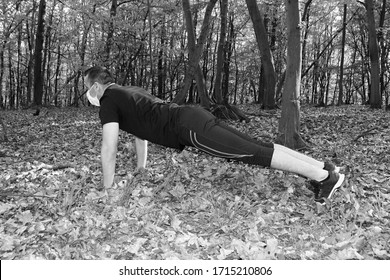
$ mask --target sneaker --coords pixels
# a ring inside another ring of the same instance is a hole
[[[340,171],[340,167],[334,165],[334,164],[330,162],[326,162],[324,163],[324,167],[323,169],[330,172],[333,171],[337,173],[341,172]]]
[[[345,179],[345,175],[344,174],[340,174],[333,171],[331,171],[328,178],[320,182],[316,182],[315,186],[314,184],[315,190],[315,201],[320,203],[323,204],[325,203],[325,199],[331,199],[332,196],[337,189],[343,185]]]
[[[324,167],[323,169],[329,172],[334,172],[339,173],[341,168],[337,166],[330,162],[326,162],[324,163]],[[314,180],[310,180],[309,182],[312,187],[314,188],[313,192],[316,193],[318,193],[318,186],[319,182]]]

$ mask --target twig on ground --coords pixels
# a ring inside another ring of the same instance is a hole
[[[379,128],[374,127],[376,128],[372,128],[366,131],[365,131],[356,137],[353,141],[354,142],[355,142],[359,139],[365,136],[369,135],[373,135],[377,133],[379,131],[373,131]]]

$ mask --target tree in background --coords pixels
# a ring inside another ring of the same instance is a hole
[[[216,71],[214,89],[214,95],[213,95],[215,99],[218,104],[223,104],[224,100],[222,92],[222,73],[225,57],[225,50],[226,36],[227,24],[228,2],[228,0],[220,0],[220,6],[221,13],[220,11],[221,22],[220,33],[217,52],[217,56]]]
[[[82,0],[45,0],[46,6],[42,53],[43,105],[69,106],[88,103],[83,93],[86,89],[78,72],[82,67],[97,64],[105,65],[112,69],[117,84],[129,84],[144,87],[168,102],[184,96],[183,102],[201,102],[205,108],[221,97],[217,95],[221,83],[222,100],[226,100],[227,104],[254,103],[267,104],[264,89],[268,88],[266,80],[266,62],[261,54],[246,0],[229,1],[226,26],[225,9],[206,9],[213,2],[199,0],[187,1],[190,8],[195,45],[203,46],[199,53],[201,59],[192,71],[189,66],[191,61],[190,48],[186,19],[182,1],[172,0],[129,1],[109,0],[102,1]],[[326,106],[336,104],[341,88],[345,104],[367,103],[372,79],[368,45],[369,38],[366,10],[364,6],[353,0],[332,0],[316,1],[306,0],[302,2],[304,55],[302,81],[302,102]],[[38,35],[39,1],[7,0],[0,3],[0,106],[7,108],[21,108],[32,104],[35,79],[35,44]],[[277,91],[269,91],[276,105],[280,104],[286,67],[286,25],[284,4],[282,0],[247,0],[262,11],[260,25],[264,25],[263,36],[268,42],[261,40],[260,47],[269,45],[270,52],[269,57],[274,66],[273,72],[278,80]],[[381,96],[385,95],[387,105],[390,80],[389,55],[390,43],[388,39],[389,33],[388,0],[375,0],[374,18],[379,21],[376,31],[379,48],[380,77],[379,81]],[[340,76],[342,35],[345,29],[344,73]],[[346,29],[342,28],[343,5],[348,3]],[[207,28],[203,24],[205,15],[209,16]],[[186,81],[192,72],[193,77],[186,86]],[[221,72],[221,56],[224,66]],[[207,36],[202,36],[202,32],[206,32]]]
[[[112,0],[110,11],[110,15],[109,19],[108,30],[107,34],[106,43],[103,55],[103,65],[107,67],[111,66],[110,65],[110,60],[109,62],[110,56],[111,48],[114,42],[113,35],[114,37],[115,25],[115,18],[117,14],[117,8],[118,4],[117,0]],[[93,5],[96,6],[96,5],[97,4]]]
[[[341,49],[340,69],[339,82],[339,90],[338,105],[342,105],[343,103],[343,92],[344,84],[343,86],[344,71],[345,51],[346,28],[347,4],[344,4],[343,15],[343,23]]]
[[[246,0],[247,7],[252,21],[259,50],[261,55],[264,72],[264,94],[263,107],[269,109],[275,108],[275,99],[276,81],[276,77],[274,65],[267,32],[264,23],[264,18],[259,9],[256,0]]]
[[[46,0],[40,0],[39,6],[38,19],[35,44],[34,61],[34,104],[38,106],[42,105],[43,87],[42,62],[43,49],[44,37],[44,19],[46,7]]]
[[[375,24],[374,7],[373,0],[365,0],[365,4],[367,16],[367,21],[369,37],[368,43],[371,67],[371,75],[370,98],[370,102],[371,108],[381,108],[382,104],[380,89],[380,73],[379,52]]]
[[[14,3],[8,3],[2,0],[0,18],[1,24],[0,28],[1,32],[0,49],[0,108],[7,107],[4,105],[8,102],[5,101],[3,96],[4,86],[8,84],[10,89],[8,90],[10,95],[10,105],[17,108],[20,102],[20,91],[16,95],[18,97],[12,105],[11,96],[14,96],[15,94],[11,88],[13,80],[8,78],[8,83],[4,82],[4,76],[7,68],[9,69],[8,76],[12,76],[11,71],[12,73],[12,53],[13,49],[11,48],[13,41],[13,35],[16,31],[18,34],[18,46],[21,46],[23,22],[34,10],[34,6],[30,9],[29,7],[24,16],[23,13],[22,1],[19,0]],[[16,84],[16,89],[20,89],[20,83],[22,75],[19,70],[15,75],[17,80]],[[8,49],[9,63],[8,67],[5,62],[5,57],[7,49]],[[17,48],[18,54],[18,65],[20,65],[21,48]]]
[[[196,77],[197,85],[198,92],[201,100],[201,105],[206,108],[210,108],[210,103],[209,99],[206,95],[205,87],[202,73],[199,64],[203,49],[209,30],[210,19],[212,11],[217,1],[218,0],[210,0],[207,6],[200,34],[197,43],[195,37],[195,33],[193,23],[193,18],[191,13],[191,9],[190,5],[189,0],[182,0],[184,14],[188,39],[188,54],[189,58],[187,71],[186,72],[184,81],[184,85],[180,91],[176,96],[172,102],[180,104],[184,103],[186,98],[193,79]]]
[[[229,62],[229,52],[228,54],[229,45],[226,41],[228,20],[228,0],[220,0],[220,15],[221,20],[220,23],[220,33],[219,40],[217,48],[217,57],[215,74],[214,81],[215,79],[213,96],[216,104],[213,105],[212,113],[218,117],[225,119],[241,120],[250,121],[243,112],[236,107],[229,104],[228,97],[228,80],[227,82],[229,69],[226,67]]]
[[[386,35],[385,28],[385,21],[387,5],[387,1],[386,0],[382,0],[382,6],[380,14],[379,21],[378,40],[380,48],[380,59],[381,63],[380,70],[381,70],[380,77],[380,83],[381,87],[380,89],[381,95],[382,97],[385,93],[385,101],[386,109],[389,108],[390,110],[389,104],[389,93],[386,89],[388,82],[385,77],[386,73],[386,68],[388,64],[389,48],[386,44],[386,38],[385,40]]]
[[[302,139],[299,132],[300,128],[300,87],[302,58],[302,50],[300,36],[301,30],[301,26],[298,0],[285,0],[287,19],[287,66],[284,90],[282,96],[282,114],[279,123],[279,132],[280,134],[278,142],[290,148],[295,149],[303,148],[305,144]]]
[[[74,96],[73,103],[71,97],[69,97],[68,102],[69,105],[73,105],[78,106],[79,102],[80,90],[78,86],[77,86],[82,78],[82,71],[85,67],[86,52],[88,39],[90,31],[92,27],[92,21],[88,19],[90,15],[95,15],[96,11],[96,2],[92,6],[92,11],[88,11],[88,13],[82,13],[82,20],[84,28],[81,36],[81,40],[78,41],[78,49],[80,49],[79,56],[79,60],[76,69],[72,69],[75,73],[74,82]],[[107,42],[105,52],[102,57],[103,59],[102,63],[106,66],[110,51],[110,47],[111,38],[109,38],[111,30],[111,28],[107,37]],[[86,5],[86,9],[90,9],[90,5]]]

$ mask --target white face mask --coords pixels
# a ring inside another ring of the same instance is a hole
[[[100,102],[97,96],[98,94],[97,84],[95,83],[87,92],[86,94],[89,101],[92,105],[100,107]]]

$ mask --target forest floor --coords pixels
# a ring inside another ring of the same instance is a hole
[[[119,186],[107,196],[105,191],[100,191],[101,181],[100,149],[101,131],[96,108],[51,109],[34,118],[31,111],[6,111],[1,113],[8,128],[9,142],[0,142],[0,259],[9,259],[262,259],[390,259],[390,113],[382,110],[375,111],[363,106],[343,106],[324,108],[302,107],[302,135],[310,148],[304,153],[337,163],[347,175],[347,182],[324,207],[314,202],[312,192],[305,179],[292,174],[230,162],[187,149],[182,154],[150,144],[148,170],[134,177],[129,176],[135,168],[134,151],[132,137],[121,132],[117,165]],[[280,111],[258,111],[256,106],[248,105],[241,108],[251,115],[251,123],[229,123],[240,130],[264,140],[275,140]]]

